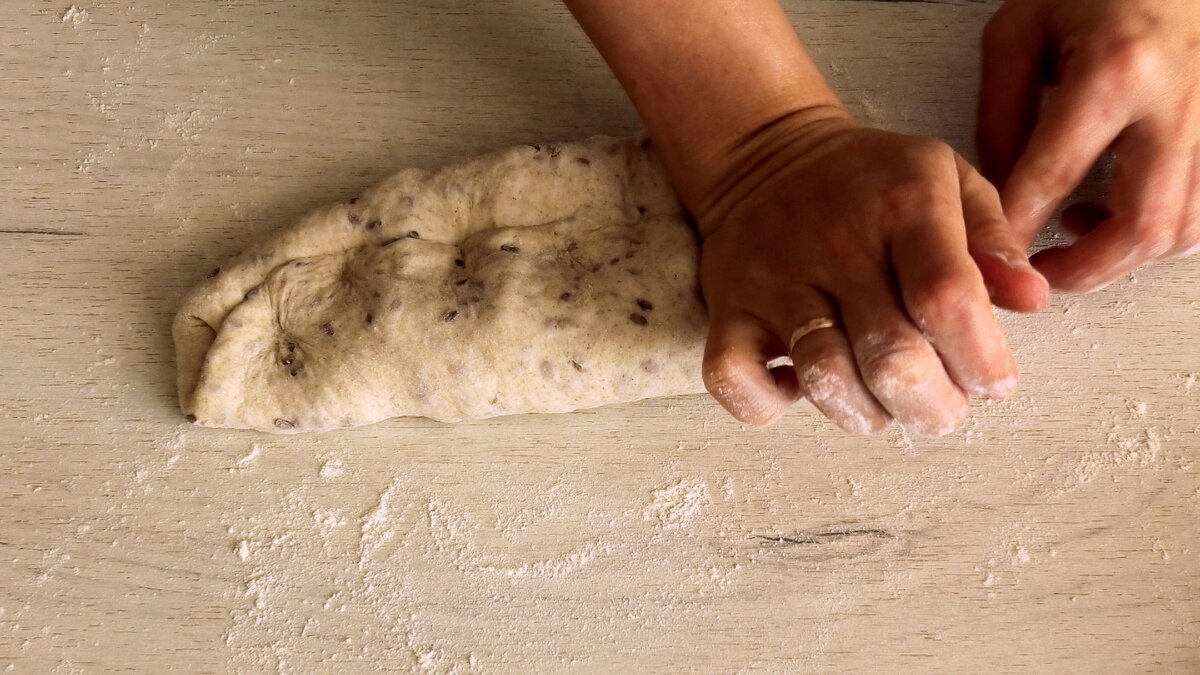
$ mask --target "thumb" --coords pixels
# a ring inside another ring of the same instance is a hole
[[[993,186],[959,155],[957,161],[962,203],[969,251],[981,273],[993,303],[1002,308],[1024,312],[1034,312],[1043,308],[1049,300],[1049,287],[1045,278],[1033,268],[1024,248],[1004,215],[999,195]]]
[[[1130,117],[1129,102],[1133,95],[1124,95],[1119,91],[1117,81],[1092,53],[1075,53],[1061,65],[1061,80],[1003,187],[1003,207],[1012,228],[1022,243],[1031,243],[1054,211],[1079,184],[1104,151],[1121,133]]]

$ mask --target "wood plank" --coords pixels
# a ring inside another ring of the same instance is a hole
[[[335,672],[906,671],[1194,671],[1200,661],[1199,520],[1200,266],[1195,259],[1162,264],[1096,295],[1059,298],[1039,316],[1002,316],[1025,373],[1020,393],[1008,403],[976,406],[967,427],[946,439],[849,438],[802,406],[774,428],[742,428],[705,397],[669,399],[558,416],[533,415],[453,426],[401,419],[353,431],[286,438],[190,428],[175,408],[169,322],[181,295],[207,271],[250,241],[328,200],[349,197],[401,166],[427,166],[520,142],[636,132],[639,121],[608,71],[561,6],[548,0],[363,2],[92,3],[73,13],[59,3],[19,0],[3,4],[0,194],[0,312],[7,349],[0,370],[0,668],[19,672]],[[786,3],[796,26],[859,118],[902,131],[939,135],[969,154],[978,56],[974,38],[997,3],[812,1]]]

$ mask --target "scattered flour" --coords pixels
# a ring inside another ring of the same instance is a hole
[[[668,640],[661,648],[678,649],[672,634],[736,631],[714,601],[731,593],[758,559],[777,562],[792,554],[783,549],[764,552],[759,541],[739,534],[755,528],[738,520],[745,499],[758,500],[778,483],[750,484],[727,476],[711,478],[723,496],[740,499],[717,513],[707,477],[694,476],[624,495],[625,509],[598,509],[593,481],[587,475],[564,476],[550,483],[526,484],[518,478],[478,478],[473,492],[497,489],[493,513],[474,495],[470,509],[452,495],[463,486],[435,487],[414,476],[398,475],[363,508],[344,503],[321,480],[289,487],[269,513],[254,512],[232,526],[235,553],[250,566],[226,638],[233,670],[302,672],[315,650],[334,669],[453,673],[485,672],[504,663],[558,664],[554,669],[606,669],[611,654],[600,645],[643,643],[648,635]],[[686,531],[691,540],[685,548],[658,543],[664,530]],[[320,474],[333,467],[357,475],[349,459],[323,461]],[[823,633],[805,638],[810,648],[829,637]],[[581,591],[602,599],[598,602],[578,603]]]
[[[660,528],[671,530],[686,527],[711,503],[708,486],[701,477],[685,480],[681,479],[670,485],[652,491],[653,501],[644,513],[644,519],[656,522]]]
[[[61,19],[62,23],[68,23],[77,28],[86,23],[90,23],[90,18],[86,9],[81,9],[76,5],[72,5],[62,14]]]
[[[504,670],[604,671],[630,649],[687,656],[681,649],[713,635],[732,644],[748,627],[733,625],[728,607],[755,601],[786,616],[789,608],[753,597],[763,591],[802,599],[809,616],[851,616],[869,591],[898,603],[939,589],[918,584],[931,576],[918,568],[936,552],[918,542],[914,557],[895,551],[884,565],[829,564],[798,575],[783,565],[810,544],[758,549],[741,538],[749,531],[776,531],[816,514],[864,512],[884,505],[909,504],[914,518],[931,517],[943,538],[934,545],[970,546],[953,536],[958,519],[992,505],[997,522],[1023,521],[1009,511],[1027,496],[998,487],[1009,459],[1042,460],[1026,444],[1006,457],[990,412],[975,454],[917,452],[917,443],[899,428],[863,447],[902,452],[844,456],[855,476],[827,486],[820,471],[800,495],[782,493],[780,486],[794,483],[804,456],[757,445],[730,461],[732,475],[700,476],[674,466],[636,478],[570,476],[549,486],[525,484],[518,478],[497,479],[496,504],[464,495],[477,476],[463,475],[440,484],[409,464],[358,502],[346,498],[359,477],[355,452],[320,461],[317,472],[269,484],[270,471],[228,477],[269,496],[267,505],[250,510],[236,494],[205,512],[204,486],[188,479],[206,457],[178,430],[143,444],[113,440],[104,455],[126,458],[98,483],[29,484],[31,494],[102,495],[93,526],[45,501],[38,533],[48,542],[22,572],[28,584],[13,584],[1,610],[14,652],[41,648],[60,659],[62,673],[77,669],[62,659],[73,632],[58,633],[67,622],[55,618],[72,596],[71,568],[81,564],[89,574],[126,556],[151,563],[159,538],[174,536],[177,514],[203,535],[206,517],[221,509],[222,534],[211,542],[213,559],[228,561],[244,577],[230,597],[229,672],[492,672]],[[148,83],[164,79],[144,24],[133,48],[94,60],[98,78],[81,107],[106,122],[71,164],[88,176],[153,161],[169,167],[153,207],[172,217],[191,207],[195,184],[188,174],[218,150],[206,141],[224,112],[222,97],[203,91],[157,101],[139,118]],[[1149,402],[1116,403],[1111,421],[1095,424],[1091,446],[1056,449],[1060,459],[1032,469],[1030,484],[1080,488],[1078,500],[1101,496],[1114,479],[1149,477],[1191,435],[1167,415],[1155,418],[1156,393]],[[1021,525],[986,533],[981,558],[992,557],[975,578],[995,598],[1056,556],[1046,537]],[[816,660],[857,643],[861,634],[841,635],[833,619],[791,624],[763,636],[763,652],[790,652]],[[89,34],[100,29],[85,8],[52,6],[39,20],[59,32]],[[235,442],[211,463],[213,472],[248,470],[263,464],[261,445],[245,447]],[[1190,560],[1186,543],[1155,536],[1144,545],[1164,562]],[[1093,353],[1099,344],[1071,299],[1062,334],[1083,334]],[[206,36],[177,48],[192,55],[196,72],[214,72],[204,54],[216,39]],[[1031,428],[1054,410],[1010,401],[999,415],[1029,418]],[[115,359],[98,355],[79,364],[96,377],[116,377]],[[682,441],[678,450],[702,456],[722,426]],[[53,439],[59,414],[32,415],[40,436]],[[70,457],[49,451],[26,454],[45,464],[45,475]],[[1053,526],[1054,541],[1086,526],[1064,518]],[[1197,373],[1187,372],[1172,384],[1195,397]],[[879,114],[873,102],[861,93],[850,96],[869,119]],[[1176,592],[1153,611],[1192,607]],[[665,531],[690,535],[679,545],[663,545]],[[1131,509],[1160,513],[1138,504],[1113,506],[1122,520]],[[859,499],[852,508],[833,506],[843,492]],[[858,573],[863,596],[844,590]],[[597,493],[634,483],[628,495]],[[842,458],[816,457],[813,463],[842,465]],[[1127,320],[1133,306],[1112,307]],[[4,672],[35,672],[7,663]],[[1094,518],[1098,512],[1079,507],[1075,513]],[[962,497],[994,498],[984,505]],[[57,527],[50,514],[65,513]]]
[[[322,462],[319,472],[320,477],[327,480],[342,477],[345,473],[345,469],[341,460],[335,459],[327,459]]]
[[[184,140],[193,141],[197,140],[206,129],[212,120],[208,118],[198,110],[178,110],[164,114],[163,129],[174,133]]]
[[[254,460],[260,456],[263,448],[261,444],[252,442],[249,453],[237,460],[234,468],[229,469],[231,472],[238,471],[245,471]]]
[[[1149,468],[1162,462],[1163,436],[1164,432],[1153,426],[1135,426],[1128,427],[1119,423],[1110,423],[1106,436],[1107,448],[1085,451],[1072,469],[1068,486],[1088,483],[1103,475],[1112,475],[1133,468]]]
[[[1096,447],[1077,453],[1073,461],[1065,461],[1058,455],[1051,456],[1046,462],[1061,465],[1066,474],[1057,487],[1060,493],[1068,492],[1098,479],[1119,480],[1122,474],[1134,470],[1151,470],[1165,465],[1169,459],[1165,450],[1176,434],[1172,428],[1156,418],[1145,401],[1131,399],[1125,402],[1124,411],[1114,410],[1109,421],[1098,430],[1103,440]]]

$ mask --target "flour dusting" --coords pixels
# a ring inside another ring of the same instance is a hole
[[[516,466],[499,469],[504,478],[477,476],[469,503],[463,501],[460,487],[436,487],[413,475],[398,473],[361,507],[338,499],[323,481],[333,459],[316,464],[314,480],[289,487],[270,513],[250,513],[233,527],[234,551],[250,567],[226,636],[235,669],[291,671],[304,670],[302,655],[318,650],[329,664],[359,664],[387,670],[451,673],[487,672],[504,663],[556,664],[551,670],[602,669],[612,662],[604,644],[636,644],[650,636],[734,630],[718,607],[759,564],[776,565],[791,555],[786,549],[764,550],[759,539],[743,534],[759,527],[743,521],[740,504],[762,499],[777,483],[757,476],[693,475],[647,484],[616,499],[597,500],[596,485],[586,475],[564,474],[552,480],[529,482]],[[664,532],[686,532],[688,547],[662,546]],[[343,457],[336,466],[348,473],[358,472],[353,460]],[[829,637],[820,630],[805,639],[811,648]],[[473,618],[467,624],[452,618],[462,611]],[[494,490],[497,501],[480,498]]]
[[[83,24],[90,22],[90,18],[86,9],[82,9],[76,5],[71,5],[61,16],[62,23],[66,24],[68,23],[77,28]]]
[[[327,480],[333,479],[341,477],[345,474],[345,470],[342,461],[337,459],[328,459],[322,462],[319,473],[320,477]]]
[[[673,484],[652,491],[653,503],[644,511],[644,518],[655,522],[664,529],[676,529],[688,526],[704,509],[710,502],[709,489],[704,480],[699,478],[685,480],[681,479]]]

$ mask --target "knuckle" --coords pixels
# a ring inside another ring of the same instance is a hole
[[[943,435],[952,431],[965,419],[967,408],[965,397],[954,396],[939,386],[938,379],[944,376],[936,355],[928,344],[919,339],[903,338],[867,346],[861,358],[860,366],[868,386],[884,404],[888,406],[902,425],[922,435]]]
[[[898,216],[902,218],[915,218],[927,212],[934,195],[933,187],[928,180],[914,178],[893,183],[878,194],[879,204],[883,216]]]
[[[887,182],[874,191],[874,216],[888,220],[920,218],[929,213],[933,204],[946,198],[945,180],[950,176],[957,178],[958,173],[953,150],[946,144],[935,139],[912,137],[895,151],[897,171],[893,173]]]
[[[1099,67],[1100,71],[1113,87],[1128,88],[1144,82],[1162,70],[1163,55],[1158,41],[1145,31],[1129,25],[1119,25],[1111,29],[1111,34],[1105,38],[1095,42],[1090,49],[1090,56]]]
[[[911,292],[913,319],[922,331],[927,331],[929,326],[938,326],[961,319],[977,301],[979,297],[972,279],[966,278],[962,275],[945,273],[923,283]]]
[[[928,346],[915,339],[895,339],[865,348],[862,355],[860,364],[864,378],[873,390],[888,398],[915,388],[927,380],[927,360],[930,354]]]

